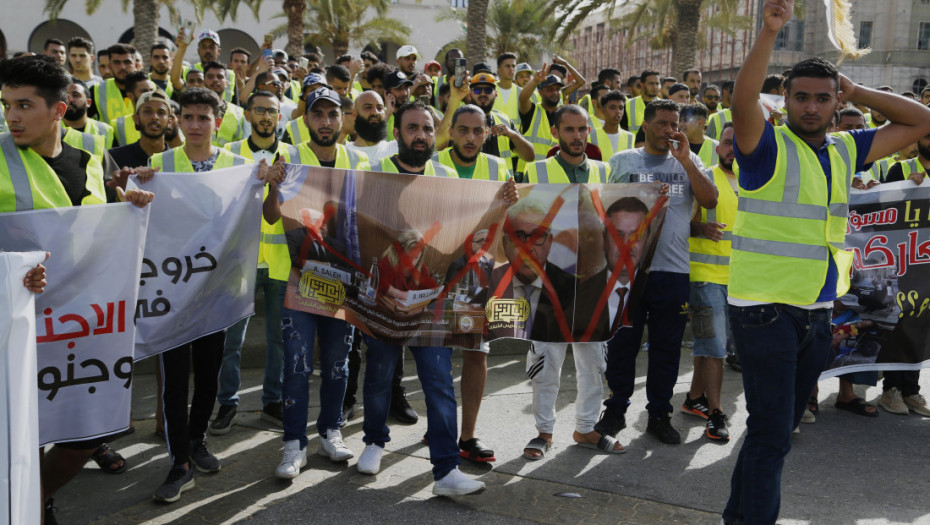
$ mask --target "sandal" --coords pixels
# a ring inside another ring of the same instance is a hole
[[[105,443],[99,446],[91,457],[102,471],[112,474],[120,474],[127,470],[128,465],[125,459],[117,452],[112,449]],[[114,464],[122,462],[122,465],[118,468],[113,468]]]
[[[879,414],[875,406],[868,403],[859,397],[857,397],[847,402],[837,401],[835,405],[837,409],[849,411],[855,414],[867,417],[878,417]],[[874,410],[870,412],[867,409],[871,407]]]
[[[819,406],[818,401],[816,396],[811,396],[808,401],[807,408],[810,412],[816,416],[819,412]]]
[[[551,447],[551,443],[539,437],[536,437],[529,441],[529,442],[524,448],[523,457],[529,460],[537,461],[544,458],[546,453]],[[526,450],[535,450],[541,453],[537,456],[527,454]]]
[[[612,454],[621,454],[626,452],[625,448],[616,449],[614,446],[620,442],[611,436],[603,435],[597,443],[583,442],[577,442],[576,444],[581,447],[599,450]]]
[[[459,456],[465,459],[477,462],[495,462],[496,458],[493,451],[485,446],[478,438],[473,438],[466,441],[459,439],[458,444],[460,451]]]

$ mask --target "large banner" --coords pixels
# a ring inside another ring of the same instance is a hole
[[[503,198],[503,183],[398,174],[345,171],[289,165],[287,182],[281,185],[282,214],[293,265],[285,302],[286,307],[345,319],[368,334],[397,344],[478,347],[482,340],[506,337],[556,342],[605,341],[629,316],[624,305],[639,291],[631,282],[639,268],[647,268],[665,213],[667,199],[658,192],[660,184],[518,185],[520,200],[509,208]]]
[[[0,214],[0,245],[4,250],[51,252],[46,264],[49,284],[45,292],[36,298],[36,341],[39,429],[38,444],[87,439],[120,431],[129,426],[134,334],[133,315],[149,210],[123,203],[107,205],[65,208]]]
[[[40,523],[41,496],[38,448],[38,428],[36,374],[36,335],[34,294],[24,287],[23,278],[27,271],[45,259],[45,252],[17,253],[0,253],[0,452],[0,465],[6,465],[0,476],[0,510],[0,524]]]
[[[254,313],[254,286],[258,254],[263,183],[254,176],[254,164],[202,173],[159,173],[148,182],[134,186],[155,193],[155,198],[149,206],[152,210],[139,285],[139,299],[132,314],[136,324],[135,360],[141,359],[184,344],[205,335],[225,329],[241,319]]]
[[[850,337],[837,346],[831,363],[822,378],[858,371],[917,369],[930,366],[930,184],[916,186],[910,180],[876,186],[871,190],[851,191],[846,247],[855,253],[850,292],[840,300],[841,319],[866,321],[841,327]]]

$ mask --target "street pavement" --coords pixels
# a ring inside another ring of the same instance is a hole
[[[273,477],[283,449],[280,432],[260,420],[262,369],[244,369],[239,423],[225,436],[208,436],[209,447],[222,462],[222,471],[213,475],[196,474],[196,487],[184,493],[180,501],[166,506],[150,498],[169,470],[165,443],[154,434],[155,376],[143,373],[134,378],[133,416],[135,432],[112,443],[129,461],[130,470],[117,476],[101,472],[93,462],[56,496],[57,518],[61,524],[210,523],[280,524],[285,523],[545,523],[716,524],[728,496],[730,475],[745,434],[745,413],[740,374],[727,368],[724,374],[724,411],[730,415],[732,440],[724,444],[711,442],[703,436],[703,420],[677,411],[690,384],[691,366],[690,348],[683,348],[679,377],[675,388],[673,425],[682,432],[683,445],[667,446],[646,434],[645,389],[646,353],[637,362],[637,386],[627,418],[628,426],[618,436],[628,453],[611,456],[573,446],[575,378],[571,356],[566,358],[558,404],[554,446],[543,461],[530,462],[521,457],[523,447],[536,433],[531,409],[532,391],[525,374],[525,344],[512,341],[492,345],[487,388],[478,423],[478,435],[496,452],[497,462],[486,466],[464,462],[462,470],[488,484],[484,494],[455,498],[433,497],[428,449],[420,443],[426,428],[426,408],[410,354],[405,368],[408,399],[421,416],[420,423],[406,427],[389,419],[392,441],[387,444],[382,471],[374,477],[357,473],[354,460],[337,465],[315,454],[318,441],[314,423],[318,410],[318,376],[311,383],[309,464],[292,483]],[[802,425],[785,464],[780,524],[865,524],[930,523],[930,447],[930,419],[881,413],[880,418],[867,418],[834,409],[837,379],[820,382],[821,411],[815,424]],[[348,447],[359,455],[362,449],[362,409],[343,431]],[[858,394],[876,403],[881,387],[857,387]],[[455,355],[453,372],[457,386],[460,378],[461,356]],[[249,327],[252,347],[262,324],[256,321]],[[927,375],[921,384],[930,393]]]

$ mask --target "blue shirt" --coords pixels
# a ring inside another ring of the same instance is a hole
[[[737,145],[738,139],[734,135],[734,152],[739,168],[739,186],[743,189],[751,191],[761,187],[774,177],[777,154],[777,145],[774,126],[766,120],[764,130],[756,150],[750,155],[743,155]],[[871,167],[871,163],[866,164],[864,159],[868,156],[877,127],[872,129],[855,130],[847,132],[854,138],[857,152],[854,174],[867,170]],[[828,145],[835,143],[835,139],[828,134],[820,147],[815,147],[804,141],[816,155],[825,174],[829,198],[832,192],[831,180],[832,172],[828,152]],[[836,290],[838,271],[834,260],[831,256],[828,261],[828,271],[822,288],[816,302],[831,302],[836,299]]]

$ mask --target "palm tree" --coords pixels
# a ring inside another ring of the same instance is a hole
[[[557,26],[555,17],[549,16],[548,6],[549,0],[493,0],[488,7],[486,26],[488,31],[486,35],[486,53],[479,56],[489,55],[495,57],[505,52],[514,52],[518,54],[521,62],[535,63],[550,47],[551,38]],[[457,20],[463,24],[468,20],[466,13],[453,9],[440,13],[438,20]],[[467,47],[468,30],[472,26],[469,21],[466,31],[466,35],[446,44],[437,56],[443,55],[445,50],[455,47]]]
[[[485,60],[487,49],[487,20],[489,0],[470,0],[466,12],[467,25],[466,30],[466,51],[465,55],[470,63],[474,64]]]
[[[692,68],[695,63],[695,55],[701,44],[699,35],[704,26],[714,28],[732,36],[738,31],[751,28],[752,21],[750,17],[737,14],[740,0],[633,0],[551,0],[550,9],[571,14],[557,32],[557,42],[564,42],[578,26],[583,21],[592,13],[598,10],[606,10],[608,18],[612,18],[615,7],[633,5],[632,10],[614,23],[615,29],[626,31],[630,42],[642,39],[648,39],[650,46],[655,49],[672,48],[673,71],[679,72]],[[796,3],[796,12],[800,11]]]

